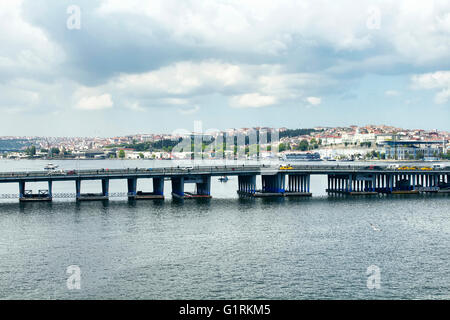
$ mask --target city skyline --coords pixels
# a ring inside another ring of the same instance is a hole
[[[0,108],[3,118],[0,135],[79,136],[107,136],[131,134],[135,132],[170,132],[178,128],[190,130],[194,120],[201,120],[206,128],[250,127],[261,126],[297,128],[301,127],[363,125],[367,123],[388,123],[397,127],[447,130],[450,116],[450,59],[450,3],[440,2],[401,1],[394,3],[379,1],[338,4],[330,1],[274,3],[269,1],[247,2],[232,1],[208,3],[190,1],[182,4],[170,1],[132,1],[125,6],[121,1],[105,0],[94,3],[87,1],[54,1],[46,7],[30,0],[13,0],[0,4],[2,15],[0,26],[5,32],[0,38],[3,44],[0,53]]]
[[[447,137],[450,133],[450,131],[446,130],[417,128],[407,128],[384,124],[371,124],[359,125],[353,124],[341,126],[330,126],[322,125],[311,127],[280,127],[258,126],[236,127],[230,127],[222,129],[214,128],[213,131],[209,128],[201,127],[201,131],[196,131],[192,128],[196,125],[192,124],[190,128],[180,128],[176,129],[171,132],[167,131],[151,132],[152,131],[140,132],[131,132],[124,134],[114,134],[107,136],[95,136],[91,135],[79,136],[70,136],[72,135],[62,136],[26,135],[0,135],[0,138],[6,139],[15,138],[69,138],[104,139],[118,137],[149,136],[159,136],[163,137],[176,136],[181,136],[187,134],[196,134],[196,133],[208,135],[212,133],[224,133],[232,131],[240,132],[240,131],[265,129],[278,130],[294,130],[313,129],[317,130],[321,129],[325,130],[344,130],[348,129],[357,130],[364,130],[368,129],[375,130],[377,127],[383,130],[388,129],[389,133],[395,132],[399,133],[408,132],[415,132],[420,131],[428,133],[437,132]]]

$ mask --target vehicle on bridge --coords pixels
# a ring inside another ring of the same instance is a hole
[[[367,167],[364,169],[373,170],[380,170],[384,169],[384,167],[372,165]]]
[[[59,167],[57,166],[59,165],[56,165],[52,163],[48,163],[44,168],[46,170],[54,170]]]
[[[294,168],[292,166],[288,165],[286,166],[281,166],[280,165],[279,170],[291,170]]]
[[[397,164],[391,164],[386,168],[391,169],[395,169],[399,168],[399,165]]]
[[[402,167],[397,168],[397,170],[417,170],[417,167],[402,166]]]
[[[55,171],[57,170],[50,170],[52,171],[48,171],[47,175],[67,175],[67,173],[63,170]]]

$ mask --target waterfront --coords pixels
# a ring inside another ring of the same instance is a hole
[[[79,298],[172,299],[339,299],[391,298],[410,299],[419,298],[448,299],[450,290],[450,246],[449,197],[444,195],[414,195],[353,198],[325,196],[326,180],[315,176],[311,182],[314,193],[312,199],[237,199],[235,178],[223,184],[213,179],[212,194],[214,199],[174,202],[169,197],[164,201],[128,202],[124,200],[78,203],[62,199],[49,203],[30,203],[20,204],[15,201],[3,201],[0,206],[0,299],[75,299]],[[66,169],[121,166],[140,167],[153,161],[60,161],[60,166]],[[81,290],[68,290],[66,286],[66,268],[70,265],[79,265],[82,273]],[[43,161],[3,161],[2,171],[42,168]],[[381,268],[381,289],[368,290],[366,270],[371,264]],[[55,183],[55,192],[67,190],[73,191],[73,183]],[[86,187],[98,191],[99,183],[86,183]],[[1,186],[16,193],[17,184]],[[375,231],[370,224],[378,226],[382,231]]]

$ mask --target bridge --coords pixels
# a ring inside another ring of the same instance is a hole
[[[292,196],[307,197],[312,195],[310,184],[310,175],[326,175],[328,180],[326,191],[331,194],[365,195],[386,194],[415,194],[424,192],[445,193],[450,193],[450,167],[436,167],[432,168],[425,165],[410,167],[391,168],[387,166],[359,165],[314,165],[304,164],[288,166],[261,165],[233,165],[177,167],[109,169],[10,172],[0,172],[0,183],[19,183],[19,193],[16,197],[21,201],[50,201],[54,198],[67,197],[74,197],[77,201],[92,200],[106,200],[114,196],[125,196],[131,199],[164,199],[164,180],[170,180],[172,188],[172,197],[181,199],[200,198],[211,198],[211,178],[215,176],[238,176],[237,192],[240,196],[257,197],[281,197]],[[60,181],[74,181],[75,193],[59,194],[53,194],[53,183]],[[101,192],[95,193],[81,193],[81,182],[88,180],[101,180]],[[127,192],[109,193],[109,180],[120,179],[127,180]],[[152,179],[153,185],[153,191],[137,191],[137,179]],[[36,193],[26,189],[26,182],[48,182],[48,189],[40,190]],[[184,187],[185,183],[195,183],[195,189],[193,193],[185,192]],[[261,178],[261,189],[257,190],[257,175]],[[3,195],[3,198],[13,198],[15,195]]]

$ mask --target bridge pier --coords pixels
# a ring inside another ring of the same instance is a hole
[[[130,198],[134,199],[135,195],[136,197],[137,189],[137,178],[133,177],[135,178],[128,178],[127,180],[127,184],[128,198]]]
[[[285,189],[284,196],[311,196],[310,189],[310,175],[306,174],[289,174],[288,177],[288,187],[286,191]],[[330,179],[329,178],[328,183],[330,183]]]
[[[184,177],[172,177],[171,181],[172,189],[172,196],[176,198],[184,199],[185,194],[184,193]]]
[[[49,202],[47,201],[52,201],[52,181],[48,179],[48,189],[46,190],[38,190],[38,194],[34,194],[33,195],[32,190],[26,190],[25,187],[25,181],[20,181],[19,184],[19,202],[29,202],[44,201]]]
[[[172,195],[174,198],[183,199],[206,198],[211,198],[210,192],[211,182],[211,175],[201,175],[197,176],[189,177],[191,176],[181,177],[172,177],[171,181],[172,183]],[[189,192],[185,192],[184,187],[184,183],[195,183],[196,185],[194,193]]]
[[[137,177],[127,178],[128,196],[128,200],[149,200],[164,199],[164,178],[152,178],[153,186],[153,192],[146,192],[137,190]]]
[[[414,173],[383,173],[379,174],[382,177],[379,185],[375,186],[375,191],[380,193],[391,194],[417,194],[419,191],[418,186],[420,186],[419,176]]]
[[[432,193],[450,193],[449,174],[431,173],[428,173],[421,175],[421,179],[422,183],[420,190],[421,192]]]
[[[86,194],[81,193],[81,179],[77,179],[75,180],[76,192],[76,201],[89,201],[108,200],[109,198],[109,179],[105,178],[101,179],[102,191],[101,193],[84,193]]]
[[[374,191],[377,189],[377,181],[382,179],[373,174],[355,174],[352,173],[348,174],[328,174],[328,187],[325,192],[331,193],[353,195],[374,195],[378,193]]]
[[[196,182],[196,195],[201,196],[210,196],[211,180],[211,176],[204,176],[202,182]]]
[[[283,173],[276,173],[278,174],[270,175],[261,175],[262,183],[262,188],[261,192],[254,193],[256,197],[281,196],[284,196],[285,188],[285,174]]]
[[[255,196],[256,192],[256,175],[239,175],[238,178],[238,188],[237,192],[239,195],[246,196]]]

